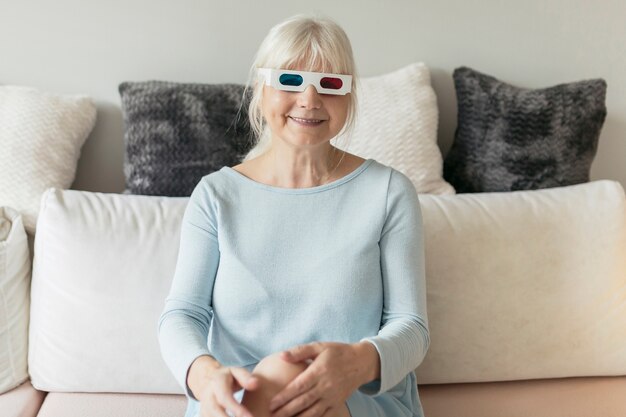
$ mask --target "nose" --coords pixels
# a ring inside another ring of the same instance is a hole
[[[298,94],[298,98],[297,103],[300,107],[309,108],[319,108],[321,105],[321,98],[315,87],[311,84],[306,87],[304,91]]]

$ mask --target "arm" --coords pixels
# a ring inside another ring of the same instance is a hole
[[[217,228],[214,211],[208,188],[201,179],[191,195],[182,220],[179,253],[170,291],[165,301],[165,306],[158,323],[158,336],[163,358],[188,397],[197,400],[187,381],[193,385],[201,380],[206,371],[217,363],[210,355],[207,344],[209,325],[212,315],[211,304],[213,284],[219,263],[219,248],[217,238]]]
[[[409,179],[398,171],[391,170],[387,201],[387,214],[379,243],[381,254],[381,270],[383,282],[383,305],[382,324],[379,333],[375,336],[361,339],[374,345],[380,358],[379,379],[361,386],[359,390],[370,395],[377,395],[390,389],[422,362],[430,343],[426,306],[425,263],[422,216],[417,193]],[[376,374],[375,369],[370,375]]]

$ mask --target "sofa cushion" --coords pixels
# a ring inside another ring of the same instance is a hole
[[[35,244],[31,297],[30,339],[28,364],[32,382],[36,388],[47,391],[176,393],[183,392],[161,358],[157,335],[158,322],[173,276],[178,248],[181,221],[188,198],[162,197],[97,193],[50,188],[44,193]]]
[[[425,415],[429,417],[449,417],[453,416],[476,417],[529,416],[536,417],[587,417],[591,416],[616,417],[626,416],[626,402],[623,397],[626,392],[626,376],[619,377],[590,377],[479,383],[420,385],[419,392]]]
[[[241,106],[244,86],[239,84],[214,84],[180,83],[161,81],[145,81],[141,82],[125,82],[119,85],[125,125],[125,158],[124,169],[126,181],[125,193],[168,196],[189,196],[201,177],[225,166],[236,165],[251,147],[246,104]]]
[[[331,142],[339,148],[366,158],[373,158],[402,172],[412,181],[418,193],[447,194],[455,194],[454,188],[443,179],[443,159],[437,143],[438,113],[437,98],[431,84],[429,68],[423,63],[416,62],[386,74],[361,78],[358,94],[358,114],[354,131],[346,144],[346,138],[335,139]]]
[[[105,393],[49,393],[44,402],[37,417],[163,417],[184,416],[187,401],[184,395],[127,394]]]
[[[23,225],[21,213],[10,207],[0,207],[0,394],[13,389],[28,379],[27,361],[28,347],[29,299],[31,272],[31,264],[26,232]]]
[[[596,153],[599,136],[606,114],[605,98],[607,85],[603,79],[593,79],[561,84],[546,88],[532,89],[518,88],[467,67],[456,68],[453,74],[458,102],[458,123],[453,144],[444,161],[444,176],[455,188],[458,193],[526,190],[547,188],[588,182],[591,164]]]
[[[548,189],[502,193],[458,194],[454,196],[420,195],[425,234],[427,297],[431,344],[423,363],[416,369],[418,384],[495,381],[561,377],[626,375],[626,212],[625,192],[618,181],[599,180],[588,183]]]
[[[47,393],[42,391],[36,390],[28,380],[20,385],[9,391],[0,395],[0,415],[3,417],[36,417],[41,406]]]
[[[78,158],[83,144],[94,126],[96,118],[96,107],[91,98],[81,95],[62,95],[45,92],[30,87],[14,86],[0,86],[0,143],[2,147],[0,151],[0,205],[11,206],[22,213],[25,228],[30,235],[34,234],[41,196],[47,187],[69,188],[74,180]]]

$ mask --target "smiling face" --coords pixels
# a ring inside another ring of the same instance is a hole
[[[320,94],[313,85],[309,85],[303,92],[294,92],[277,90],[270,86],[264,84],[262,99],[262,113],[272,133],[273,139],[280,139],[294,146],[315,146],[329,141],[339,133],[345,124],[347,118],[350,100],[349,94],[343,95]]]

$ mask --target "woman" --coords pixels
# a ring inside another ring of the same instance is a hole
[[[355,67],[350,43],[344,31],[332,20],[295,16],[272,28],[259,49],[251,73],[252,97],[248,113],[259,141],[242,163],[204,176],[194,189],[184,215],[178,259],[171,290],[159,321],[159,337],[163,357],[188,396],[187,417],[202,416],[315,417],[423,416],[413,371],[425,356],[429,344],[424,275],[424,258],[421,215],[417,194],[411,182],[401,173],[372,159],[366,160],[332,146],[331,138],[348,136],[355,120],[356,100]]]

